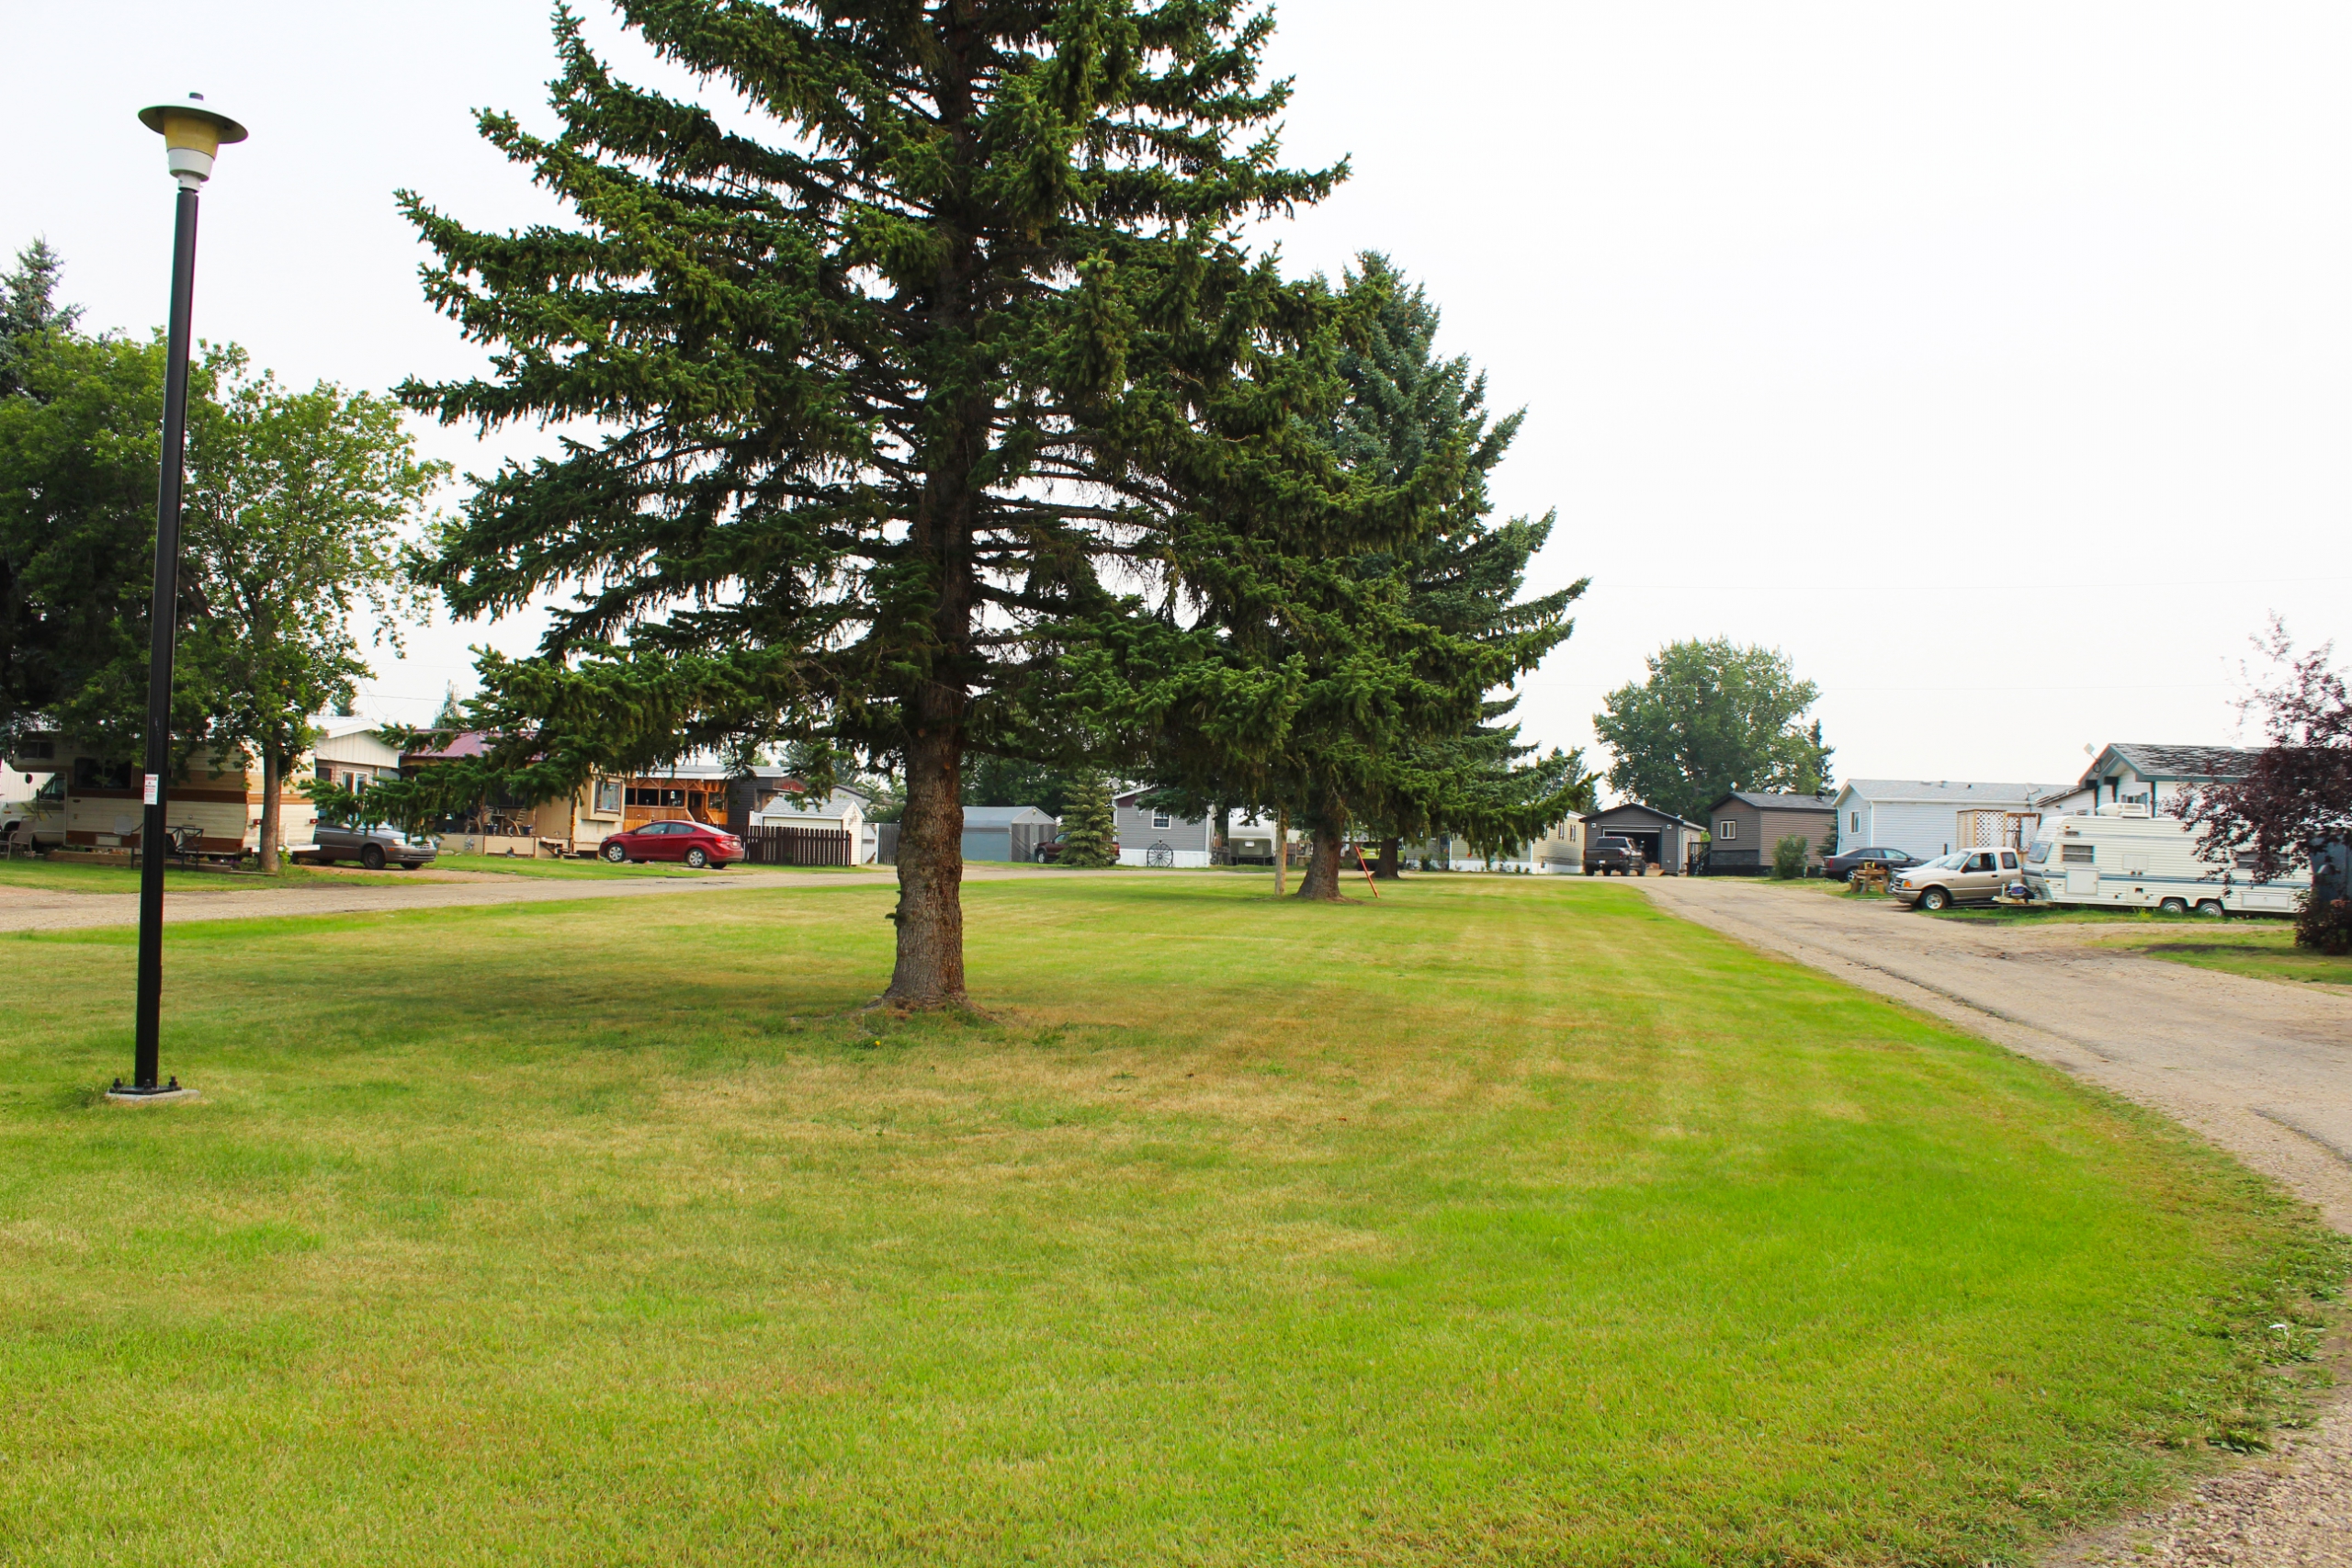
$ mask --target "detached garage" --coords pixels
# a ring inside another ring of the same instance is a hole
[[[1651,864],[1661,866],[1668,874],[1680,874],[1690,863],[1706,834],[1705,826],[1643,804],[1627,802],[1588,818],[1585,840],[1588,845],[1604,835],[1630,839]]]
[[[1038,845],[1055,837],[1057,819],[1035,807],[967,807],[963,808],[962,856],[965,861],[1035,863]]]

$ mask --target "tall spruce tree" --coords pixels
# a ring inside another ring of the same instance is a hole
[[[1334,446],[1350,469],[1385,484],[1411,471],[1445,442],[1464,446],[1464,482],[1436,529],[1404,550],[1368,556],[1359,565],[1365,574],[1396,573],[1408,584],[1409,615],[1458,637],[1513,649],[1519,670],[1529,668],[1574,630],[1566,612],[1589,584],[1588,578],[1548,594],[1521,600],[1530,562],[1550,537],[1557,514],[1494,522],[1487,482],[1523,425],[1523,411],[1492,420],[1486,410],[1486,383],[1465,356],[1440,358],[1434,349],[1441,316],[1420,286],[1408,286],[1386,256],[1368,253],[1360,258],[1360,276],[1376,284],[1383,300],[1372,331],[1342,355],[1340,370],[1351,389],[1335,423]],[[1396,875],[1399,838],[1457,837],[1479,852],[1498,852],[1532,839],[1591,801],[1592,783],[1577,750],[1537,755],[1509,719],[1518,697],[1509,694],[1483,702],[1476,724],[1408,745],[1394,760],[1396,777],[1385,819],[1370,824],[1382,833],[1381,874]]]
[[[571,209],[576,226],[479,232],[403,192],[403,204],[437,255],[427,293],[494,355],[488,378],[405,389],[413,405],[451,422],[595,421],[602,434],[486,479],[442,545],[435,578],[458,614],[492,613],[575,587],[532,660],[484,659],[475,720],[509,736],[494,757],[520,787],[558,788],[587,770],[750,737],[808,735],[904,771],[897,962],[887,999],[904,1007],[963,1001],[959,774],[967,750],[1047,760],[1084,750],[1065,656],[1127,630],[1160,637],[1140,595],[1239,526],[1325,550],[1408,530],[1417,499],[1374,492],[1342,474],[1314,430],[1337,396],[1330,363],[1342,312],[1321,283],[1291,283],[1236,238],[1241,222],[1320,199],[1343,172],[1281,168],[1271,125],[1288,87],[1258,80],[1271,20],[1227,0],[948,0],[928,6],[739,0],[620,0],[620,17],[668,62],[739,96],[748,121],[616,81],[560,12],[556,137],[486,113],[482,134]],[[1208,669],[1187,687],[1235,728],[1279,722],[1283,684]]]
[[[1231,802],[1284,809],[1311,831],[1315,845],[1297,896],[1321,901],[1340,897],[1341,846],[1352,824],[1391,834],[1455,833],[1485,846],[1525,840],[1573,808],[1585,786],[1579,760],[1569,752],[1533,761],[1505,718],[1515,700],[1487,695],[1538,663],[1573,627],[1566,613],[1586,583],[1519,603],[1529,560],[1548,536],[1554,519],[1495,521],[1486,482],[1521,426],[1518,413],[1495,422],[1485,410],[1485,387],[1465,358],[1439,359],[1432,350],[1439,315],[1421,289],[1408,288],[1385,257],[1367,254],[1347,281],[1350,296],[1364,300],[1366,323],[1340,357],[1348,394],[1319,432],[1345,471],[1377,492],[1414,491],[1427,509],[1419,525],[1374,549],[1321,555],[1293,537],[1240,531],[1219,550],[1200,553],[1188,581],[1217,641],[1210,657],[1283,687],[1288,706],[1280,730],[1239,734],[1210,725],[1163,723],[1148,746],[1152,773],[1190,813]]]

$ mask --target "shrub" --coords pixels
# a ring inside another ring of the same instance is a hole
[[[1794,879],[1804,876],[1811,855],[1812,844],[1805,837],[1791,834],[1778,841],[1773,850],[1773,876],[1781,879]]]
[[[2298,915],[2295,945],[2330,954],[2352,953],[2352,898],[2327,896],[2316,886],[2302,897]]]

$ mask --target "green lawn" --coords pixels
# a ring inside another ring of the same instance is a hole
[[[696,878],[777,869],[805,872],[889,874],[890,867],[773,867],[741,865],[721,870],[695,870],[679,863],[611,863],[599,859],[532,859],[482,854],[442,853],[434,862],[435,869],[503,874],[547,878],[591,880],[650,876]]]
[[[888,976],[890,890],[865,886],[176,927],[170,933],[166,1066],[204,1091],[200,1103],[125,1110],[96,1093],[130,1058],[128,932],[15,937],[0,1032],[0,1560],[49,1562],[1819,1564],[2020,1562],[2050,1533],[2149,1494],[2296,1397],[2266,1359],[2309,1356],[2320,1324],[2303,1292],[2343,1272],[2341,1243],[2188,1135],[1977,1041],[1659,913],[1634,888],[1569,878],[1427,878],[1337,909],[1272,903],[1261,877],[987,882],[965,888],[980,1021],[858,1013]]]
[[[2294,946],[2292,926],[2284,920],[2233,921],[2191,932],[2171,929],[2159,932],[2134,932],[2116,942],[2165,960],[2265,979],[2352,987],[2352,955],[2326,955]]]

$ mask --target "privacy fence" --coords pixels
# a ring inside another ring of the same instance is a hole
[[[788,866],[845,866],[854,863],[852,834],[844,830],[766,825],[749,827],[740,835],[744,842],[746,864]]]

